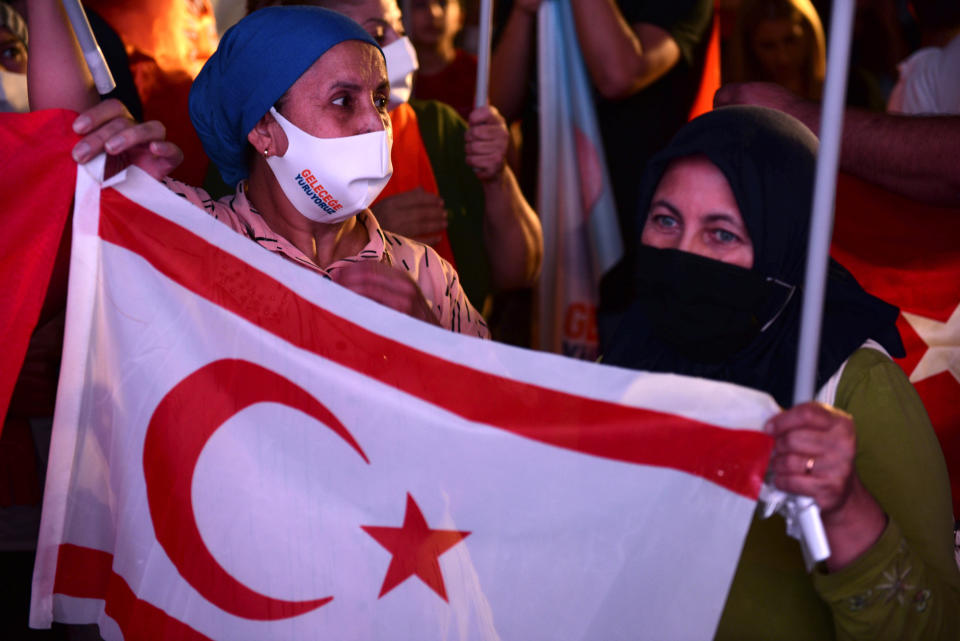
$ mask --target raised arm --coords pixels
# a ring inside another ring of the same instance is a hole
[[[28,56],[28,88],[30,103],[33,110],[60,108],[82,111],[95,105],[99,100],[94,84],[64,11],[60,0],[31,0],[27,3],[30,38],[30,48]]]
[[[509,122],[520,118],[527,95],[531,67],[535,60],[534,46],[537,20],[537,13],[541,0],[517,0],[514,4],[503,31],[492,54],[489,93],[490,101]]]
[[[539,275],[543,251],[542,229],[538,217],[523,195],[512,171],[505,163],[509,135],[503,118],[494,107],[486,106],[474,110],[470,115],[469,127],[465,135],[467,164],[471,166],[482,184],[485,203],[483,229],[484,243],[490,263],[493,286],[499,290],[530,287]]]
[[[681,52],[677,43],[671,35],[659,26],[641,22],[629,24],[618,8],[614,0],[571,0],[578,38],[588,71],[596,88],[605,98],[614,99],[625,98],[647,87],[666,73],[680,60]]]
[[[912,116],[878,113],[852,108],[845,110],[840,165],[840,170],[917,201],[940,205],[960,206],[960,151],[960,116]],[[715,95],[715,105],[751,104],[770,107],[789,113],[803,122],[815,133],[819,132],[821,104],[802,99],[776,85],[767,83],[739,83],[724,86]]]

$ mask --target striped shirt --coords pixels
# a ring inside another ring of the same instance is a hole
[[[429,246],[392,233],[383,231],[370,211],[366,210],[357,215],[358,222],[366,228],[369,241],[357,255],[340,259],[324,268],[318,266],[289,241],[272,230],[246,197],[244,180],[238,183],[235,194],[214,201],[205,190],[168,178],[163,183],[175,193],[183,197],[235,231],[246,236],[263,247],[318,273],[329,280],[334,272],[352,263],[371,260],[382,262],[408,273],[418,285],[427,302],[434,311],[442,327],[464,334],[489,338],[489,331],[483,318],[470,303],[462,289],[455,269]]]

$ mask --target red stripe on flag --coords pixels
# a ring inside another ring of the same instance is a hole
[[[113,557],[110,553],[71,544],[60,544],[54,588],[54,593],[73,597],[104,600],[105,604],[105,613],[117,623],[126,641],[212,641],[207,637],[153,605],[136,597],[126,580],[112,570]]]
[[[694,474],[751,499],[757,498],[772,445],[770,437],[760,432],[727,429],[665,413],[584,398],[482,372],[443,360],[369,331],[307,301],[276,280],[189,231],[108,189],[101,196],[100,236],[104,240],[139,254],[160,272],[187,289],[292,344],[473,421],[486,424],[551,445],[614,460],[670,468]]]

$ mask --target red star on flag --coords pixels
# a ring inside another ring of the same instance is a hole
[[[406,510],[402,527],[360,526],[393,556],[387,571],[379,597],[383,596],[414,574],[446,601],[447,597],[442,574],[438,562],[439,556],[468,536],[471,532],[448,530],[433,530],[429,528],[421,511],[411,495],[407,493]]]

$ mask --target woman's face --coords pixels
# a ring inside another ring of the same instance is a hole
[[[448,40],[452,41],[463,26],[463,14],[458,0],[413,0],[411,7],[411,39],[415,45],[431,47],[443,41]]]
[[[0,66],[7,71],[15,73],[25,74],[27,70],[27,50],[22,41],[18,38],[5,26],[0,26]]]
[[[383,130],[390,131],[391,122],[387,113],[389,86],[383,57],[375,47],[360,41],[345,41],[329,49],[292,85],[281,101],[279,111],[294,124],[311,135],[322,138],[344,137]]]
[[[346,3],[337,7],[337,11],[350,18],[362,26],[375,41],[382,47],[391,44],[406,34],[402,22],[402,14],[395,0],[362,0],[356,4]]]
[[[753,246],[733,193],[723,173],[703,155],[677,159],[669,165],[654,193],[646,222],[642,231],[641,242],[646,245],[666,249],[677,249],[746,268],[753,267]]]
[[[791,86],[803,77],[807,56],[806,40],[801,17],[796,15],[792,18],[770,19],[761,21],[754,30],[751,43],[754,55],[767,75],[768,79],[785,86]]]

